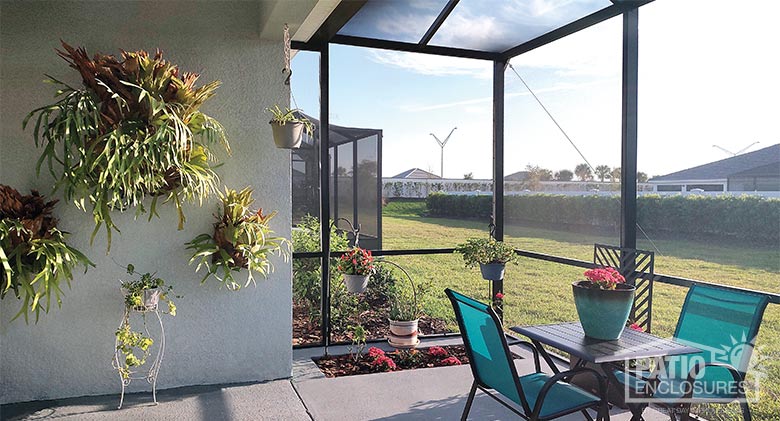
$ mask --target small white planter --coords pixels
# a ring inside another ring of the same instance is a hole
[[[153,289],[145,290],[142,291],[142,296],[143,306],[136,306],[131,309],[141,311],[147,311],[156,309],[158,305],[161,291],[158,287]],[[126,288],[120,288],[124,296],[128,296],[129,292]]]
[[[302,141],[302,135],[305,125],[302,123],[287,123],[281,126],[278,122],[271,121],[270,123],[272,127],[274,141],[277,147],[277,148],[288,149],[298,149]]]
[[[364,292],[367,287],[368,283],[369,275],[351,275],[343,274],[344,280],[348,292],[353,293],[360,293]]]
[[[411,321],[401,321],[389,320],[390,324],[390,333],[388,336],[388,341],[391,346],[402,348],[413,348],[419,344],[418,331],[419,318]]]

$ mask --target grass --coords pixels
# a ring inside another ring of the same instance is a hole
[[[655,241],[639,240],[638,249],[656,250],[655,272],[664,274],[776,293],[780,290],[780,249],[730,244],[726,242],[704,242],[665,239]],[[571,296],[570,282],[582,278],[582,269],[523,257],[518,265],[508,267],[505,282],[505,322],[506,326],[576,320],[577,316]],[[391,202],[383,209],[383,249],[400,249],[452,247],[469,237],[488,235],[487,222],[425,217],[425,202]],[[432,282],[434,292],[449,287],[485,301],[490,301],[490,284],[482,279],[477,270],[464,269],[459,255],[429,255],[425,256],[398,256],[391,259],[406,268],[415,279]],[[780,305],[770,304],[764,316],[754,357],[762,357],[761,370],[766,376],[761,379],[759,401],[751,405],[756,420],[777,420],[780,412]],[[504,238],[519,249],[591,261],[594,243],[617,244],[620,240],[615,236],[601,236],[507,225]],[[653,300],[653,333],[663,336],[671,336],[687,289],[656,282]],[[449,303],[443,293],[435,292],[426,300],[425,307],[427,314],[449,320],[454,328],[454,317]],[[732,419],[734,408],[727,408],[725,412],[705,414],[711,419]]]

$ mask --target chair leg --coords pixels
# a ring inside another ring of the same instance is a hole
[[[468,417],[468,413],[469,413],[477,390],[477,386],[476,382],[473,382],[464,410],[461,417],[461,421],[466,421]]]
[[[745,421],[752,421],[752,415],[747,401],[743,398],[740,402],[740,406],[742,411],[743,419]]]

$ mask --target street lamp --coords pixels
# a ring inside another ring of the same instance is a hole
[[[443,166],[444,148],[453,133],[457,128],[458,127],[454,127],[446,138],[442,141],[435,135],[432,133],[429,134],[434,137],[434,138],[440,146],[441,148],[441,178],[444,178],[443,171]]]

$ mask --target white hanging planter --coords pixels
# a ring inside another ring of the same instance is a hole
[[[139,311],[152,311],[157,309],[161,292],[162,292],[160,288],[155,288],[151,289],[147,289],[142,291],[142,305],[132,307],[132,310]],[[124,296],[127,296],[130,292],[122,286],[121,291]]]
[[[288,122],[282,125],[275,121],[270,121],[269,123],[272,128],[274,141],[277,147],[283,149],[298,149],[302,142],[303,136],[303,132],[305,128],[305,124],[301,122]]]
[[[346,286],[348,292],[353,293],[362,293],[366,290],[368,283],[369,275],[353,275],[343,274],[344,282]]]

